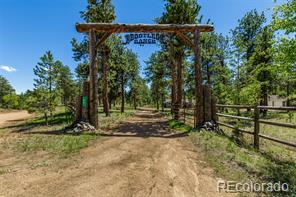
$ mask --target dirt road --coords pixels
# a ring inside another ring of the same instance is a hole
[[[126,197],[135,196],[140,197],[151,196],[164,197],[168,196],[183,197],[191,197],[198,196],[202,197],[221,196],[227,195],[216,193],[217,179],[214,177],[213,172],[199,156],[194,146],[185,135],[173,133],[166,128],[165,120],[151,112],[143,111],[137,113],[136,116],[131,118],[116,129],[104,133],[102,139],[100,139],[93,145],[83,150],[80,154],[69,160],[57,160],[51,164],[41,165],[37,168],[29,169],[29,165],[21,165],[11,172],[0,176],[0,196],[48,196],[63,197],[67,196],[100,197],[106,197],[110,196],[119,197]],[[30,162],[29,157],[25,161]]]
[[[27,111],[14,111],[10,112],[0,113],[0,127],[4,125],[5,124],[12,123],[10,122],[20,121],[25,119],[31,116],[30,115]]]

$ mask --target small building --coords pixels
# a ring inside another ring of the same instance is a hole
[[[272,95],[268,96],[268,106],[277,107],[286,107],[287,105],[287,98],[285,97],[281,97],[277,95]]]

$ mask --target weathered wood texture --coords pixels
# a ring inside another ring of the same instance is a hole
[[[108,82],[107,75],[109,54],[110,53],[108,49],[106,49],[103,51],[102,64],[102,72],[103,92],[103,96],[102,94],[103,99],[103,103],[104,111],[106,115],[106,116],[110,116],[109,104],[108,93]]]
[[[239,116],[229,115],[227,114],[217,113],[218,116],[229,118],[237,119],[247,121],[254,121],[254,119],[252,118]]]
[[[80,100],[80,104],[81,112],[82,116],[79,118],[83,121],[88,122],[89,120],[89,115],[90,117],[89,111],[90,97],[89,93],[90,95],[89,83],[90,85],[89,81],[85,81],[83,84],[82,96]],[[82,105],[82,98],[85,97],[86,97],[86,105],[84,108]]]
[[[230,105],[218,104],[215,106],[223,108],[225,107],[228,108],[243,109],[249,109],[254,108],[254,106],[246,105]]]
[[[90,107],[89,111],[90,111],[89,123],[95,127],[97,130],[98,128],[98,83],[98,66],[96,60],[96,53],[97,55],[96,46],[96,36],[94,31],[92,29],[89,34],[89,48],[90,62],[90,66],[89,70],[90,74],[89,73],[90,79]]]
[[[217,104],[217,98],[213,95],[212,94],[211,100],[211,104],[212,116],[212,120],[216,122],[218,121],[218,117],[217,115],[218,111],[218,107],[216,106]]]
[[[112,35],[112,33],[107,32],[105,33],[104,33],[100,39],[96,42],[96,49],[97,49]]]
[[[211,98],[205,102],[203,97],[202,80],[201,58],[200,37],[200,32],[210,32],[214,30],[213,25],[195,24],[121,24],[99,23],[89,23],[85,24],[77,24],[76,28],[78,32],[89,32],[90,40],[89,44],[90,56],[90,87],[89,123],[98,128],[98,83],[98,67],[96,61],[97,50],[112,33],[135,32],[152,32],[175,33],[180,39],[182,41],[194,50],[195,60],[195,95],[196,99],[195,122],[195,126],[200,126],[205,120],[211,120],[212,116],[212,102]],[[175,96],[177,87],[175,87],[172,92],[173,92],[172,99],[174,104],[178,100],[183,100],[179,98],[179,99]],[[188,33],[190,32],[194,34],[194,39],[193,41],[183,33]],[[103,34],[100,40],[96,41],[96,37],[95,33],[99,33],[98,32]],[[179,116],[179,107],[177,103],[174,112]],[[178,77],[173,75],[173,79]],[[124,102],[122,102],[122,106],[124,106]],[[205,113],[205,108],[206,110],[206,116]]]
[[[237,127],[221,122],[216,122],[220,125],[234,129],[238,129],[236,130],[246,133],[251,134],[254,136],[254,148],[259,149],[260,142],[260,138],[267,140],[268,140],[282,144],[293,147],[296,147],[296,144],[292,142],[289,142],[272,137],[261,134],[260,133],[260,123],[282,127],[292,128],[296,129],[296,125],[295,124],[285,123],[281,123],[264,120],[261,120],[259,114],[260,116],[260,109],[279,110],[286,111],[287,107],[280,107],[260,106],[250,106],[240,105],[242,106],[236,105],[224,105],[218,104],[215,106],[228,108],[245,109],[254,109],[254,118],[244,117],[240,116],[236,116],[225,114],[217,113],[218,116],[220,116],[228,118],[238,119],[248,121],[253,121],[254,123],[254,132],[244,131],[246,130],[239,129]],[[288,109],[291,110],[296,110],[296,108],[294,107],[288,107]]]
[[[194,49],[194,44],[191,39],[187,37],[187,35],[182,34],[184,33],[177,32],[176,34],[179,39],[185,44],[192,49]]]
[[[75,104],[76,112],[75,117],[77,121],[80,121],[82,118],[82,96],[77,96],[76,99],[76,106]]]
[[[203,88],[204,105],[204,118],[205,122],[211,121],[212,120],[212,116],[211,101],[211,89],[209,85],[204,85]]]
[[[203,107],[203,103],[202,84],[202,76],[201,61],[201,57],[200,38],[200,30],[198,27],[194,33],[194,46],[195,44],[194,50],[195,60],[194,60],[195,80],[195,87],[196,113],[196,124],[195,126],[197,127],[203,123],[204,122]]]
[[[194,33],[198,28],[201,32],[212,32],[214,29],[212,25],[202,24],[185,24],[181,25],[175,24],[121,24],[99,23],[88,23],[86,24],[76,24],[76,30],[79,32],[90,32],[90,30],[93,30],[97,32],[110,32],[114,33],[133,32],[161,32],[166,33],[185,32],[190,32]]]
[[[259,140],[260,125],[259,120],[260,116],[260,112],[258,108],[256,106],[254,109],[254,147],[255,149],[259,149],[259,144],[260,138]]]

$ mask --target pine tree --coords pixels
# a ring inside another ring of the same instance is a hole
[[[237,52],[241,53],[237,56],[241,57],[243,64],[240,69],[240,80],[242,84],[242,85],[246,85],[249,81],[248,77],[248,73],[252,72],[255,68],[255,65],[249,64],[248,63],[255,50],[255,42],[257,37],[260,33],[263,27],[263,25],[266,20],[263,11],[260,15],[256,10],[253,10],[247,13],[246,13],[244,17],[240,20],[239,21],[239,25],[235,28],[232,31],[232,38],[233,44],[236,48],[236,52]]]
[[[112,4],[111,0],[88,0],[88,3],[86,11],[82,11],[81,16],[85,22],[90,23],[111,23],[116,19],[114,6]],[[110,115],[109,109],[108,92],[108,64],[109,60],[108,59],[110,55],[110,46],[113,42],[107,41],[101,47],[98,54],[97,61],[101,63],[102,67],[102,94],[104,109],[106,116]],[[88,39],[86,36],[85,40],[79,43],[73,38],[72,43],[75,59],[79,61],[82,59],[84,60],[84,64],[80,64],[80,66],[85,65],[86,60],[88,52],[88,48],[87,47],[88,43]],[[97,39],[101,38],[102,34],[97,34]],[[84,68],[85,74],[88,70],[84,67],[79,67]]]
[[[59,61],[56,61],[56,65],[58,70],[57,81],[57,89],[59,92],[61,99],[62,104],[66,106],[67,108],[71,103],[75,102],[75,98],[77,95],[77,87],[75,81],[73,80],[73,76],[69,67],[65,65],[63,65],[63,63]]]
[[[169,52],[170,58],[172,58],[170,64],[171,69],[172,87],[172,99],[173,107],[174,119],[179,120],[180,116],[179,112],[179,108],[182,107],[183,83],[182,73],[184,69],[183,65],[185,57],[185,48],[183,43],[179,41],[175,35],[170,35],[168,38],[166,43],[162,46],[165,51]],[[200,7],[195,0],[166,0],[165,11],[162,16],[156,19],[157,23],[168,24],[196,24],[198,15],[200,10]]]
[[[36,100],[37,99],[36,103],[32,107],[43,113],[46,121],[46,124],[48,124],[48,115],[52,116],[52,114],[55,109],[57,105],[58,93],[56,87],[57,89],[57,85],[58,69],[59,69],[58,65],[55,61],[51,52],[47,51],[44,56],[43,56],[39,59],[41,60],[36,66],[33,70],[37,78],[34,79],[35,92]]]
[[[256,46],[254,52],[250,58],[249,64],[255,65],[256,68],[249,74],[256,79],[259,83],[260,87],[259,95],[260,99],[260,105],[267,106],[268,104],[268,95],[272,90],[274,86],[274,81],[276,81],[276,76],[274,67],[273,62],[273,53],[272,48],[273,36],[273,32],[270,27],[267,26],[262,29],[261,33],[257,36],[256,40],[255,45]],[[263,111],[264,116],[266,116],[266,111]]]
[[[11,94],[15,92],[15,91],[7,79],[0,75],[0,107],[5,107],[3,98],[6,96]]]
[[[276,39],[276,43],[274,46],[274,50],[278,52],[274,54],[275,61],[278,66],[279,75],[280,77],[280,81],[284,83],[281,84],[286,87],[283,95],[287,96],[287,105],[289,106],[292,104],[291,101],[296,100],[296,77],[295,73],[296,67],[296,35],[295,36],[296,28],[295,16],[296,10],[296,0],[288,0],[287,2],[275,8],[273,16],[272,26],[275,31],[280,31],[284,32],[285,36],[281,35],[280,37]],[[293,104],[295,105],[295,101]]]
[[[166,54],[162,51],[152,53],[148,61],[144,62],[148,65],[145,69],[146,79],[151,85],[152,95],[153,99],[156,103],[157,110],[159,110],[160,105],[158,104],[161,103],[162,111],[164,111],[164,105],[166,93],[167,83],[166,77],[168,70],[166,69],[167,67],[167,58]]]

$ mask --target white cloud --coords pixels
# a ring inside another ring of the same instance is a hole
[[[8,72],[15,72],[18,71],[14,68],[10,66],[2,65],[0,65],[0,70],[2,70]]]

